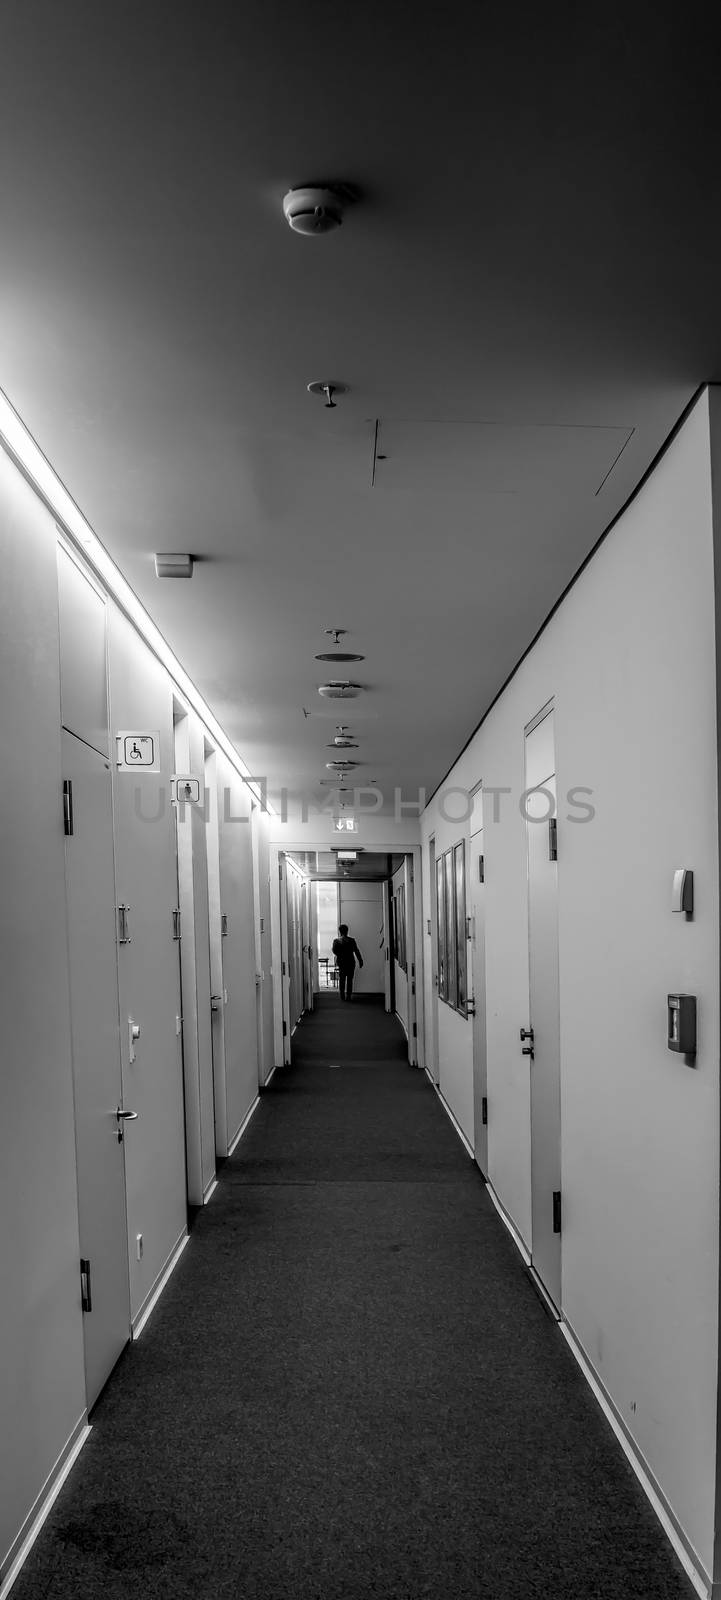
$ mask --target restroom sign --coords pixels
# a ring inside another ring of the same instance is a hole
[[[116,734],[117,752],[117,768],[122,771],[131,771],[160,772],[160,738],[159,731],[129,731],[123,730]]]

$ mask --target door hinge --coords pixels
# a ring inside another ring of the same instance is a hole
[[[174,940],[181,940],[181,912],[179,908],[174,908],[172,912],[172,936]]]
[[[287,1022],[284,1020],[282,1024],[282,1032],[284,1038],[287,1034]]]
[[[72,836],[74,832],[73,819],[73,793],[71,780],[63,780],[63,810],[64,832],[65,836]]]
[[[286,963],[284,959],[282,962],[282,975],[285,976],[286,974]]]
[[[283,869],[282,864],[279,863],[279,880],[282,884],[283,876]]]
[[[413,1037],[416,1038],[417,1036],[417,1025],[415,1021],[413,1024]]]
[[[486,1096],[483,1096],[481,1101],[482,1125],[488,1125],[488,1101]]]
[[[479,853],[478,860],[478,866],[479,882],[484,884],[485,878],[485,870],[484,855]]]
[[[561,1234],[561,1190],[553,1192],[553,1232],[557,1234]]]
[[[122,904],[118,906],[117,910],[118,928],[118,943],[122,945],[132,943],[129,931],[128,918],[129,905]]]
[[[221,937],[227,937],[228,933],[229,921],[227,913],[221,913]]]
[[[80,1262],[81,1296],[81,1304],[83,1313],[88,1313],[92,1311],[91,1276],[90,1267],[90,1259],[81,1257]]]
[[[557,838],[557,819],[554,817],[548,819],[549,839],[549,861],[557,861],[558,857]]]

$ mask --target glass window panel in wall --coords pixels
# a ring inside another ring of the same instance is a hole
[[[455,925],[455,904],[453,862],[453,853],[450,849],[444,854],[445,896],[445,914],[447,965],[447,985],[446,998],[449,1004],[456,1006],[457,975]]]
[[[465,1011],[467,995],[467,971],[466,904],[465,877],[465,842],[461,841],[454,848],[455,906],[456,981],[456,1004],[459,1009]]]
[[[438,930],[438,994],[440,999],[446,999],[446,979],[447,975],[446,954],[445,892],[445,887],[443,857],[441,855],[436,863],[437,926]]]

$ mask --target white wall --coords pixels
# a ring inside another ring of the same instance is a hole
[[[5,1288],[0,1319],[0,1585],[86,1421],[69,994],[62,792],[57,533],[55,520],[0,449],[0,672],[0,734],[4,756],[3,898],[0,908],[0,981],[3,993],[2,1071],[0,1075],[0,1201],[5,1222],[0,1241],[0,1282]],[[168,779],[175,766],[172,732],[173,683],[169,672],[109,599],[109,659],[112,726],[160,731],[161,773],[145,778],[152,796],[140,817],[134,802],[135,781],[114,773],[114,847],[119,899],[130,906],[132,942],[119,953],[124,1103],[141,1112],[125,1145],[133,1320],[146,1302],[186,1228],[182,1066],[176,1019],[181,1010],[177,944],[172,939],[172,911],[177,902],[174,814],[169,807]],[[220,894],[234,888],[235,950],[228,949],[235,1009],[226,1015],[228,1116],[238,1124],[257,1092],[256,993],[256,910],[250,844],[234,839],[221,865]],[[195,955],[190,1033],[209,1035],[208,914],[204,809],[188,807],[185,827],[195,846],[187,861],[191,912],[183,930]],[[214,1170],[212,1073],[200,1082],[204,1187]],[[189,745],[183,767],[202,777],[207,728],[193,711],[188,718]],[[268,929],[267,820],[257,828],[267,879],[259,877],[257,906],[263,905]],[[142,1025],[134,1062],[129,1061],[128,1017]],[[272,1005],[270,969],[267,965],[264,1003]],[[143,1259],[134,1251],[136,1232],[144,1234]],[[81,657],[78,692],[84,688]]]
[[[228,999],[223,1001],[224,1042],[225,1109],[228,1143],[232,1142],[256,1097],[258,1088],[258,1044],[256,1018],[256,950],[249,791],[224,756],[219,755],[217,768],[220,863],[220,911],[228,917],[228,933],[221,943],[223,963],[223,986]]]
[[[3,1290],[0,1323],[0,1582],[25,1522],[47,1478],[84,1417],[85,1397],[70,1032],[61,779],[56,545],[55,524],[0,449],[0,747],[3,751],[2,897],[0,903],[0,983],[2,987],[2,1071],[0,1075],[0,1277]]]
[[[708,397],[703,395],[656,468],[574,586],[442,787],[485,785],[486,945],[489,1170],[492,1183],[524,1239],[531,1242],[529,1070],[517,1034],[529,1011],[525,826],[517,802],[523,787],[524,727],[551,696],[555,699],[558,793],[563,1212],[563,1313],[595,1367],[694,1551],[707,1571],[712,1562],[716,1436],[719,1151],[718,852],[714,611]],[[699,996],[699,1049],[694,1068],[666,1048],[666,993],[678,988]],[[470,1024],[440,1029],[442,1065],[471,1106]],[[425,903],[428,907],[427,838],[435,830],[438,853],[469,827],[444,821],[439,794],[423,816]],[[692,923],[670,911],[672,870],[683,864],[696,870],[697,910]],[[591,787],[596,816],[583,826],[563,798],[574,784]],[[508,785],[495,823],[489,785]],[[462,810],[456,795],[446,809]]]

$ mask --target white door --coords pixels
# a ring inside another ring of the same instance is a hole
[[[405,871],[406,972],[407,976],[408,1032],[408,1056],[410,1065],[417,1065],[418,1058],[417,1049],[416,971],[415,936],[415,910],[413,861],[411,856],[406,856]]]
[[[439,1043],[439,978],[438,955],[438,909],[439,901],[435,844],[435,837],[429,840],[429,880],[431,923],[431,970],[432,978],[431,1001],[431,1072],[436,1085],[440,1080]]]
[[[311,1012],[314,1008],[314,980],[317,967],[318,944],[317,921],[317,897],[314,883],[307,881],[305,886],[308,942],[307,949],[306,990],[306,1008]]]
[[[531,1038],[524,1041],[530,1068],[532,1220],[532,1267],[557,1309],[561,1306],[561,1230],[560,1040],[557,895],[557,870],[549,812],[555,817],[555,761],[553,715],[552,709],[526,736],[526,788],[538,791],[527,798],[530,1019]]]
[[[470,836],[470,896],[472,939],[471,960],[472,964],[473,1032],[474,1153],[476,1162],[485,1177],[488,1173],[488,1112],[487,1089],[485,948],[485,877],[484,832],[482,827]]]
[[[63,782],[69,785],[65,825],[72,828],[65,842],[71,1014],[81,1260],[83,1264],[84,1337],[87,1405],[92,1407],[130,1335],[130,1308],[124,1156],[124,1138],[132,1138],[133,1126],[124,1119],[122,1097],[111,778],[108,759],[66,730],[62,730]]]
[[[282,1060],[284,1064],[290,1064],[290,1039],[292,1024],[290,1018],[291,996],[291,987],[289,939],[288,871],[283,853],[280,852],[278,867],[279,897],[280,965],[280,982],[282,1045]]]

